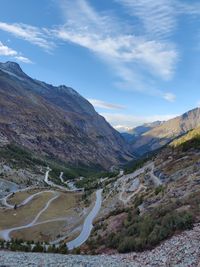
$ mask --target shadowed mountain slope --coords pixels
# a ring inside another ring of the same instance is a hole
[[[10,143],[15,143],[42,155],[52,157],[63,161],[71,165],[77,166],[81,165],[88,166],[98,166],[107,169],[114,165],[122,164],[130,160],[132,157],[125,142],[118,132],[113,129],[105,120],[105,119],[96,112],[91,104],[74,90],[63,85],[56,87],[31,78],[23,72],[18,64],[13,62],[8,62],[4,63],[0,63],[0,147]]]

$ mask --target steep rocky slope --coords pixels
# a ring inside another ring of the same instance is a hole
[[[31,78],[23,72],[18,64],[12,62],[0,63],[0,147],[10,143],[15,143],[42,155],[59,159],[71,165],[80,165],[102,167],[108,169],[113,165],[117,165],[125,162],[131,159],[131,155],[122,137],[96,112],[91,104],[74,90],[65,86],[56,87]]]
[[[105,180],[104,185],[104,197],[103,206],[93,232],[91,238],[86,247],[81,249],[88,249],[99,253],[106,252],[124,252],[150,250],[168,238],[187,229],[192,229],[192,225],[200,222],[200,214],[199,210],[200,196],[200,154],[199,150],[200,146],[200,129],[199,127],[178,138],[162,149],[155,155],[148,158],[143,164],[135,163],[135,169],[122,175],[109,179]]]
[[[173,119],[169,120],[154,128],[146,132],[140,136],[140,138],[135,141],[132,146],[132,150],[137,152],[137,153],[141,155],[143,154],[160,148],[179,136],[180,136],[197,127],[200,125],[200,108],[196,108],[184,114]]]

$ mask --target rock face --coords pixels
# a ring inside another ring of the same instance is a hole
[[[146,153],[160,148],[168,143],[178,137],[199,126],[200,126],[200,108],[196,108],[184,114],[173,119],[169,120],[154,128],[146,132],[140,136],[140,138],[135,141],[132,146],[132,151],[134,151],[138,154],[141,155]]]
[[[31,78],[23,72],[18,64],[13,62],[8,62],[4,63],[0,63],[0,146],[13,142],[18,144],[43,155],[54,157],[72,165],[100,166],[107,169],[114,165],[124,163],[133,157],[129,152],[128,148],[120,134],[116,131],[96,112],[91,104],[74,90],[63,85],[58,87],[53,86]]]

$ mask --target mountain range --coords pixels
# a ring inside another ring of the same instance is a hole
[[[74,166],[93,166],[101,168],[108,169],[113,166],[125,163],[133,158],[129,150],[128,146],[120,134],[109,125],[103,117],[98,114],[90,103],[77,92],[71,88],[62,85],[57,87],[34,79],[25,74],[17,63],[13,62],[8,62],[4,63],[0,63],[0,147],[13,143],[26,148],[40,155],[54,158]]]
[[[164,122],[156,122],[149,124],[145,124],[141,126],[135,128],[127,133],[124,133],[123,136],[128,143],[130,144],[131,150],[135,152],[139,156],[143,155],[143,154],[157,150],[164,146],[176,138],[181,136],[187,133],[187,132],[200,126],[200,108],[196,108],[189,111],[180,116],[174,118]]]
[[[126,133],[120,134],[101,116],[97,113],[92,105],[75,90],[64,85],[54,86],[32,78],[25,74],[17,63],[13,62],[8,62],[4,63],[0,63],[0,146],[4,146],[13,143],[28,149],[40,155],[62,161],[70,166],[82,166],[109,169],[113,166],[119,166],[145,154],[156,150],[200,125],[200,109],[196,108],[168,121],[158,121],[142,125],[130,130]]]

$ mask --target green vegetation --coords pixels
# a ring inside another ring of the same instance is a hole
[[[168,238],[178,231],[182,231],[193,227],[194,219],[193,212],[183,211],[178,211],[177,208],[178,207],[176,203],[172,203],[166,206],[161,206],[141,216],[139,210],[136,206],[132,207],[117,211],[111,213],[108,217],[116,214],[120,214],[121,212],[126,213],[125,219],[123,220],[122,225],[118,228],[117,232],[108,233],[107,235],[103,234],[102,236],[98,234],[99,229],[103,229],[106,230],[105,223],[107,223],[103,221],[99,222],[100,226],[96,225],[94,229],[95,233],[92,240],[91,238],[88,242],[88,246],[92,248],[93,244],[95,243],[97,247],[102,245],[113,249],[117,249],[121,253],[125,253],[133,251],[142,251],[146,249],[151,249],[167,238]],[[141,199],[137,199],[137,204],[141,203]],[[98,240],[94,238],[98,236]]]
[[[100,179],[103,178],[108,177],[108,179],[107,184],[111,182],[118,174],[118,172],[95,172],[97,173],[93,173],[89,174],[89,176],[81,180],[76,183],[76,186],[80,188],[85,188],[86,191],[90,191],[91,192],[102,186]]]
[[[157,195],[162,192],[163,194],[165,189],[163,185],[161,185],[155,188],[155,195]]]
[[[0,248],[3,249],[7,249],[13,251],[33,252],[52,253],[67,254],[68,252],[68,250],[65,244],[62,244],[57,247],[58,246],[52,245],[53,246],[44,243],[42,242],[36,242],[36,244],[33,240],[32,242],[28,241],[27,242],[22,240],[23,239],[13,239],[10,241],[6,241],[0,240]]]
[[[123,253],[133,251],[142,251],[145,249],[151,249],[161,241],[171,236],[178,230],[183,230],[192,228],[193,222],[193,217],[188,212],[182,212],[172,211],[166,213],[159,217],[159,213],[145,215],[140,217],[137,213],[132,217],[129,215],[127,219],[124,223],[124,229],[121,233],[117,234],[114,238],[114,242],[111,237],[110,247],[114,243],[115,249],[116,247],[119,252]]]
[[[145,163],[149,160],[148,156],[147,158],[143,158],[136,160],[133,161],[127,164],[124,169],[124,173],[127,174],[131,173],[135,171],[140,168],[142,168]]]
[[[72,179],[81,176],[88,177],[89,180],[96,179],[96,180],[100,177],[105,177],[104,174],[112,176],[114,173],[106,173],[98,166],[85,166],[81,165],[73,166],[68,165],[64,162],[60,161],[56,158],[52,157],[46,157],[35,153],[31,151],[24,147],[22,147],[16,144],[10,144],[6,146],[1,148],[0,149],[0,158],[6,161],[14,168],[30,168],[34,169],[39,166],[45,167],[49,166],[52,169],[51,176],[53,179],[57,179],[60,175],[60,171],[64,173],[64,177],[67,177],[67,179]],[[84,182],[88,183],[89,181]]]
[[[171,147],[178,149],[180,149],[184,152],[188,151],[190,149],[199,149],[200,147],[200,128],[198,128],[193,130],[192,130],[188,132],[188,133],[177,139],[171,143]]]
[[[20,148],[20,147],[14,144],[10,144],[2,148],[0,148],[0,158],[3,158],[11,163],[13,167],[20,168],[34,166],[35,164],[40,165],[44,165],[44,161],[39,158],[35,157],[31,152],[24,148]]]

